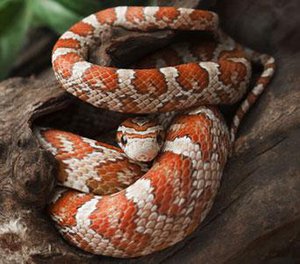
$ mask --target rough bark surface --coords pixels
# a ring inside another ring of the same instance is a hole
[[[164,251],[141,258],[123,260],[87,254],[67,244],[56,231],[46,213],[46,202],[54,185],[54,176],[56,172],[56,163],[53,157],[41,148],[32,133],[31,127],[36,124],[54,126],[92,137],[96,136],[103,123],[109,124],[108,131],[125,117],[117,113],[110,114],[87,105],[64,93],[54,79],[51,73],[37,79],[31,78],[14,78],[0,83],[0,263],[209,263],[300,263],[300,257],[300,164],[299,160],[300,134],[300,115],[299,111],[300,93],[298,88],[300,67],[300,32],[299,1],[258,0],[252,1],[224,0],[216,3],[212,1],[204,1],[205,7],[219,12],[223,29],[245,45],[260,51],[271,53],[275,56],[278,68],[275,77],[265,93],[243,122],[242,127],[235,145],[235,151],[225,170],[221,188],[211,212],[203,224],[192,236],[175,246]],[[101,64],[129,62],[123,59],[144,54],[136,54],[137,49],[142,45],[146,52],[157,47],[164,46],[172,39],[173,33],[168,31],[158,33],[140,34],[132,32],[122,36],[112,32],[116,37],[96,51],[101,55]],[[162,4],[195,7],[199,1],[161,1]],[[79,119],[82,125],[78,125]]]

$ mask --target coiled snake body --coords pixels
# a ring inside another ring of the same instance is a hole
[[[59,183],[76,190],[59,189],[56,193],[50,205],[50,213],[62,235],[70,242],[89,252],[118,257],[132,257],[144,255],[163,249],[180,241],[193,232],[205,217],[211,207],[216,194],[232,142],[241,119],[268,83],[274,71],[274,59],[267,55],[258,54],[243,48],[218,30],[218,18],[215,13],[206,11],[171,7],[118,7],[98,12],[77,23],[61,36],[54,48],[52,57],[53,69],[58,80],[67,91],[94,106],[127,113],[151,113],[175,111],[182,111],[172,121],[166,132],[164,145],[149,171],[144,164],[128,159],[120,149],[89,139],[66,132],[50,129],[41,129],[36,132],[42,144],[56,156],[60,163]],[[196,48],[199,54],[189,57],[182,46],[175,47],[184,62],[179,65],[175,59],[172,66],[166,66],[160,62],[158,68],[142,69],[121,69],[96,65],[86,61],[89,47],[94,44],[101,33],[111,26],[120,26],[128,29],[145,31],[163,29],[212,31],[219,38],[219,42],[199,44]],[[250,59],[262,63],[264,67],[263,73],[238,110],[233,122],[230,134],[217,108],[208,105],[233,103],[239,100],[245,93],[251,73]],[[138,126],[134,125],[142,138],[151,133],[140,130]],[[201,61],[187,63],[188,59],[196,57]]]

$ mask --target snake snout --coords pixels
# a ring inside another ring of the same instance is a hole
[[[159,145],[154,141],[152,140],[147,140],[143,141],[137,140],[137,141],[129,143],[124,150],[128,157],[133,160],[143,162],[148,162],[153,160],[157,155],[160,149]]]
[[[152,151],[154,152],[139,155],[137,158],[137,161],[146,162],[148,162],[154,159],[157,155],[158,151]]]

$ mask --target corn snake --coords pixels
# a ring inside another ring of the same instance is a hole
[[[200,49],[200,53],[207,52],[201,62],[188,63],[183,59],[184,64],[147,69],[122,69],[98,66],[86,61],[87,49],[95,40],[95,36],[107,27],[118,26],[136,30],[172,29],[187,30],[203,30],[218,32],[218,16],[212,12],[180,8],[146,7],[119,7],[98,12],[82,20],[61,36],[53,50],[52,63],[57,78],[65,89],[82,100],[99,107],[121,112],[150,113],[176,111],[193,108],[175,117],[167,131],[163,148],[149,172],[145,165],[128,160],[122,151],[99,142],[57,130],[41,129],[36,133],[44,146],[53,153],[60,162],[59,181],[66,186],[85,192],[91,191],[96,194],[81,193],[64,189],[57,192],[50,206],[50,212],[60,231],[67,240],[83,249],[93,253],[119,257],[132,257],[149,254],[173,245],[193,232],[205,217],[212,205],[235,133],[242,118],[270,80],[274,70],[274,60],[271,56],[257,54],[244,49],[228,37],[224,37],[220,32],[220,45],[209,44]],[[244,95],[251,75],[250,57],[259,61],[264,67],[263,73],[238,110],[233,122],[230,133],[217,109],[212,106],[201,106],[209,104],[227,104],[236,102]],[[111,157],[111,162],[121,170],[115,172],[111,165],[103,166],[102,156]],[[68,171],[75,172],[77,179],[68,180]],[[120,177],[120,173],[122,180],[111,182],[114,177]],[[94,172],[96,179],[89,176],[90,171]],[[129,176],[127,168],[135,172]]]

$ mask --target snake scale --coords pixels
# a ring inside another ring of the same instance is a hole
[[[145,114],[158,113],[161,120],[168,119],[166,112],[178,113],[165,126],[165,133],[157,124],[142,118],[135,118],[125,121],[118,130],[117,137],[122,149],[60,130],[43,128],[37,129],[36,133],[43,146],[54,154],[59,163],[58,182],[64,186],[56,190],[49,207],[49,211],[58,229],[65,239],[84,250],[92,253],[124,258],[146,255],[166,248],[182,240],[194,231],[209,212],[220,183],[221,177],[238,127],[242,118],[265,88],[273,74],[275,68],[274,59],[270,56],[257,53],[242,47],[218,29],[218,16],[213,12],[183,8],[167,7],[118,7],[100,11],[85,18],[73,26],[59,38],[53,50],[52,61],[55,74],[64,89],[80,99],[97,107],[127,113]],[[125,69],[99,66],[87,61],[89,48],[96,43],[105,31],[114,26],[122,27],[129,30],[146,31],[167,29],[191,31],[210,31],[218,38],[214,41],[201,41],[196,44],[174,45],[156,59],[153,67],[145,68]],[[261,63],[264,68],[254,87],[248,94],[237,111],[230,132],[215,105],[236,103],[245,95],[251,74],[251,61]],[[151,157],[159,153],[150,169],[147,164],[128,158],[123,152],[137,151],[135,147],[130,147],[131,142],[138,142],[141,151],[150,147],[145,142],[155,142],[159,145],[156,150],[151,152]],[[170,56],[162,59],[167,52]]]

